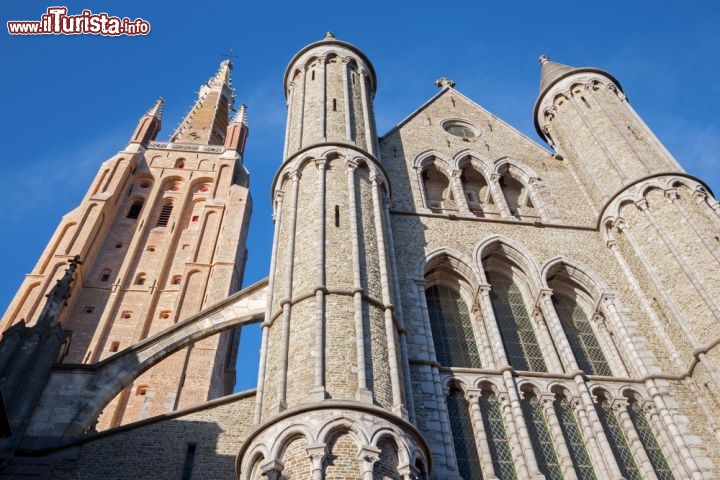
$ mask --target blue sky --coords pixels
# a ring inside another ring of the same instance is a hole
[[[0,210],[0,251],[6,251],[0,283],[0,308],[5,309],[25,274],[30,272],[62,215],[78,204],[101,163],[125,145],[139,118],[160,95],[166,99],[163,129],[157,139],[166,140],[195,100],[195,90],[215,72],[224,52],[235,50],[233,82],[239,102],[249,105],[250,136],[244,160],[251,173],[251,189],[254,201],[246,285],[267,276],[272,227],[269,197],[270,182],[281,161],[285,116],[282,77],[288,61],[304,45],[321,39],[328,30],[361,48],[373,63],[379,79],[375,105],[381,135],[436,93],[433,81],[443,75],[456,81],[456,88],[539,143],[532,122],[532,107],[538,92],[539,54],[547,54],[552,60],[576,66],[596,66],[615,75],[633,106],[687,171],[705,180],[715,192],[720,192],[720,116],[720,1],[697,1],[511,2],[487,1],[443,2],[434,1],[298,2],[291,3],[206,0],[202,2],[74,1],[62,3],[74,15],[85,9],[133,19],[141,17],[152,25],[149,36],[111,38],[89,35],[63,36],[14,36],[0,32],[0,90],[3,94],[2,131],[4,135],[0,175],[5,183],[6,208]],[[38,20],[48,7],[59,3],[3,2],[1,20]]]

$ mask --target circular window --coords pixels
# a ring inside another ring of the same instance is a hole
[[[457,137],[464,138],[473,138],[478,136],[476,129],[469,124],[464,122],[456,121],[449,121],[443,123],[442,127],[450,134]]]

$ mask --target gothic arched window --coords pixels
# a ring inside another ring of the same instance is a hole
[[[511,214],[517,217],[524,216],[537,216],[537,212],[530,198],[529,192],[526,186],[521,182],[510,174],[508,173],[499,178],[499,184],[503,192],[507,204]]]
[[[481,468],[470,416],[468,404],[464,397],[463,392],[456,387],[452,387],[449,392],[447,400],[448,415],[455,449],[458,471],[464,479],[477,479],[482,478]]]
[[[622,429],[616,414],[612,408],[608,399],[602,396],[598,396],[597,412],[609,441],[612,450],[618,465],[624,478],[628,480],[642,480],[642,476],[635,461],[626,436]]]
[[[462,170],[461,181],[469,210],[477,216],[481,217],[488,213],[496,214],[497,212],[488,184],[484,176],[471,165],[469,165]]]
[[[491,286],[490,298],[503,342],[508,361],[516,370],[537,371],[547,371],[541,351],[519,287],[511,278],[496,272],[489,272],[488,276]]]
[[[579,480],[597,480],[593,467],[586,449],[585,444],[570,401],[564,394],[560,393],[556,395],[553,405],[557,417],[576,473]]]
[[[500,480],[516,480],[517,477],[514,466],[514,459],[508,442],[505,428],[503,422],[499,403],[494,392],[488,389],[484,389],[481,394],[479,400],[480,407],[489,448],[496,477]]]
[[[590,375],[599,375],[612,376],[612,372],[586,313],[577,300],[577,296],[557,291],[553,296],[553,303],[558,316],[579,368]]]
[[[444,210],[450,209],[453,210],[456,206],[448,178],[433,165],[422,170],[422,179],[425,195],[425,199],[426,207],[435,213],[440,213]]]
[[[437,361],[444,366],[481,368],[481,363],[473,331],[470,315],[466,304],[458,292],[444,285],[435,285],[425,290],[427,306]]]
[[[658,480],[675,480],[675,479],[664,455],[651,428],[639,402],[634,399],[630,399],[627,407],[628,413],[653,468],[657,476]]]
[[[563,480],[562,470],[553,443],[553,439],[548,429],[543,408],[535,394],[530,392],[525,392],[521,404],[522,409],[525,420],[530,436],[531,441],[540,472],[544,474],[545,478],[549,478]]]

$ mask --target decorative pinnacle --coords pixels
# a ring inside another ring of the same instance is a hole
[[[441,77],[434,82],[435,86],[439,88],[452,88],[455,86],[455,82],[445,77]]]
[[[543,65],[549,61],[549,57],[546,55],[541,55],[539,58],[540,63]]]
[[[247,114],[247,108],[245,104],[241,104],[237,110],[230,123],[240,123],[248,127]]]
[[[159,97],[153,105],[147,112],[145,115],[154,117],[159,120],[162,120],[164,101],[163,97]]]
[[[333,32],[328,31],[325,36],[325,39],[333,39],[335,38],[335,34],[334,36]]]

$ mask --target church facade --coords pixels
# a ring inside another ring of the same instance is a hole
[[[11,432],[2,442],[2,477],[77,479],[108,478],[365,479],[711,479],[720,476],[720,207],[702,180],[687,174],[633,110],[616,78],[601,69],[569,67],[541,57],[540,93],[533,113],[538,134],[553,150],[543,148],[457,91],[451,79],[438,79],[438,93],[382,137],[376,131],[373,103],[377,79],[370,60],[356,47],[329,35],[297,52],[286,69],[284,85],[288,111],[284,155],[272,185],[275,228],[268,278],[241,290],[250,209],[249,182],[242,156],[248,129],[243,105],[229,118],[234,100],[229,61],[201,88],[195,106],[168,142],[156,142],[162,115],[161,100],[141,119],[127,147],[103,165],[81,206],[68,214],[4,317],[0,357],[0,383]],[[261,321],[262,337],[257,389],[230,394],[239,327]]]

